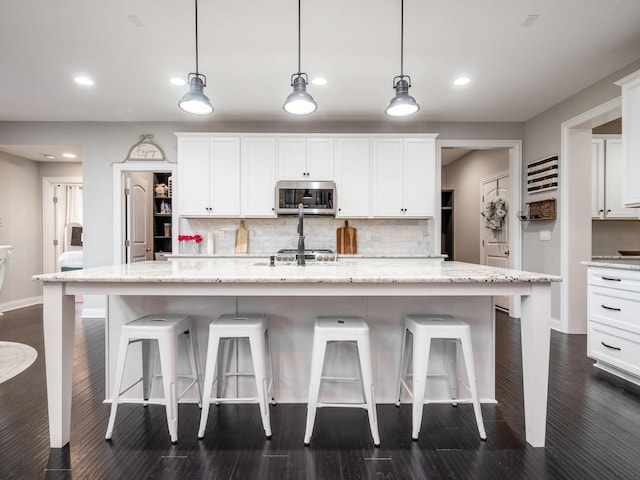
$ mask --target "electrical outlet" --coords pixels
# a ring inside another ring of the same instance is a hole
[[[545,241],[549,241],[551,237],[551,232],[548,230],[543,230],[539,232],[539,236],[540,240]]]
[[[365,240],[371,240],[371,231],[365,231]]]
[[[218,239],[220,240],[224,240],[225,236],[225,234],[224,230],[219,230],[218,235]]]

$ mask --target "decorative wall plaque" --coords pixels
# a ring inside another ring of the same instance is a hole
[[[138,161],[143,160],[166,161],[166,158],[162,148],[152,141],[154,135],[148,134],[140,135],[140,141],[131,147],[125,161]]]

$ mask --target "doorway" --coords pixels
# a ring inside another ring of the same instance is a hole
[[[564,174],[560,176],[561,196],[561,211],[572,213],[561,216],[561,254],[560,315],[559,324],[551,325],[563,333],[585,334],[587,330],[587,267],[581,262],[591,260],[592,251],[591,236],[592,221],[591,212],[591,189],[583,187],[591,184],[591,166],[585,159],[590,159],[592,151],[592,129],[622,116],[622,98],[618,97],[562,123],[561,128],[561,152]]]
[[[127,224],[127,204],[125,196],[126,174],[133,172],[161,173],[176,178],[177,164],[165,162],[152,162],[131,161],[113,165],[113,195],[114,207],[113,230],[113,256],[114,264],[121,264],[126,262],[128,253],[126,244]],[[158,205],[162,205],[162,198],[157,204],[155,200],[151,211],[154,218],[150,223],[155,226],[155,217],[163,217],[163,223],[157,225],[162,225],[163,230],[160,236],[165,237],[162,242],[172,242],[171,235],[164,235],[164,219],[170,219],[173,226],[178,224],[175,216],[176,208],[171,208],[163,211],[158,209]],[[149,189],[154,189],[153,180]],[[153,230],[152,236],[155,237],[157,232]]]
[[[77,257],[81,259],[82,245],[73,245],[81,242],[71,240],[70,234],[74,231],[73,226],[82,228],[83,218],[82,178],[74,177],[43,177],[43,273],[52,273],[60,270],[58,262],[63,252],[74,250],[81,253]]]
[[[473,151],[494,150],[504,150],[508,158],[506,162],[506,168],[511,178],[507,201],[508,210],[506,220],[510,226],[508,244],[508,268],[521,269],[521,244],[522,230],[517,215],[521,202],[521,175],[522,149],[520,140],[437,140],[437,169],[442,172],[442,161],[447,149],[466,149],[468,154]],[[478,238],[469,248],[474,250],[468,254],[473,263],[481,263],[481,243],[479,239],[477,227],[480,223],[480,209],[477,205],[480,195],[479,179],[489,174],[475,176],[473,187],[475,194],[474,206],[471,213],[474,219],[473,238]],[[467,209],[461,207],[462,194],[467,193],[465,188],[458,192],[454,192],[455,198],[455,218],[463,222],[456,221],[456,225],[462,225],[466,223],[461,217]],[[520,318],[520,304],[519,297],[510,297],[508,301],[509,315],[515,318]],[[455,247],[453,260],[466,261],[465,251]],[[441,251],[442,238],[438,235],[434,237],[434,245],[435,251]],[[442,228],[441,219],[439,215],[435,220],[435,231],[440,232]],[[464,231],[453,232],[455,238],[463,238],[467,236]],[[443,188],[441,175],[437,180],[437,187],[439,191]],[[503,166],[499,171],[506,170]],[[437,208],[441,209],[442,205]]]

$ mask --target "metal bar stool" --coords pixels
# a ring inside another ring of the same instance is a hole
[[[226,314],[210,323],[203,393],[203,405],[198,434],[198,439],[203,439],[208,417],[210,403],[242,403],[253,402],[259,404],[263,425],[267,439],[271,439],[272,434],[271,430],[268,397],[275,406],[275,399],[268,318],[265,314],[247,314],[240,315]],[[255,376],[257,392],[257,397],[224,397],[226,380],[229,376]],[[237,339],[248,338],[251,351],[254,372],[234,372],[230,371],[231,358],[234,347],[237,352]],[[212,387],[216,381],[216,397],[211,397]],[[226,347],[227,355],[223,355]]]
[[[314,426],[317,408],[328,407],[340,407],[361,408],[367,410],[373,442],[376,447],[380,446],[374,390],[369,332],[369,327],[362,317],[321,316],[316,319],[314,330],[307,416],[304,440],[304,445],[309,446]],[[322,373],[327,344],[331,342],[355,342],[358,350],[358,364],[360,371],[360,379],[356,379],[336,377],[323,377]],[[327,403],[317,402],[322,379],[327,380],[360,380],[365,403]]]
[[[199,403],[201,398],[199,366],[196,356],[196,340],[191,317],[183,314],[159,314],[144,316],[122,326],[116,370],[116,375],[113,390],[111,411],[107,431],[105,436],[106,440],[111,440],[118,404],[123,403],[161,404],[166,406],[166,414],[171,443],[177,443],[178,421],[178,402],[192,387],[196,385]],[[143,370],[142,377],[124,390],[121,389],[129,345],[138,342],[142,344]],[[189,375],[177,374],[177,339],[180,335],[185,337],[191,371]],[[163,376],[164,398],[156,400],[149,399],[156,376]],[[120,396],[141,382],[143,387],[143,399],[122,399]],[[179,396],[177,393],[177,377],[187,377],[192,381]],[[160,360],[161,375],[156,375],[155,367],[158,356]],[[151,341],[155,341],[158,347],[153,354]]]
[[[444,373],[454,406],[459,402],[469,403],[469,400],[461,400],[457,398],[457,346],[461,345],[469,383],[468,387],[470,392],[478,430],[482,440],[487,440],[477,391],[475,370],[469,325],[451,315],[441,315],[425,314],[423,315],[406,315],[404,321],[404,328],[400,368],[397,386],[396,405],[400,406],[401,391],[403,386],[412,397],[412,439],[417,441],[420,430],[425,399],[426,384],[428,375],[428,363],[431,344],[432,339],[440,339],[444,342],[443,361]],[[409,350],[413,350],[413,393],[406,383],[409,354]],[[412,334],[413,340],[408,343],[408,333]],[[433,401],[426,400],[427,404]]]

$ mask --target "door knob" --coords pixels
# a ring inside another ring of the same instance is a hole
[[[505,256],[509,256],[510,252],[508,249],[506,252],[505,250]]]

